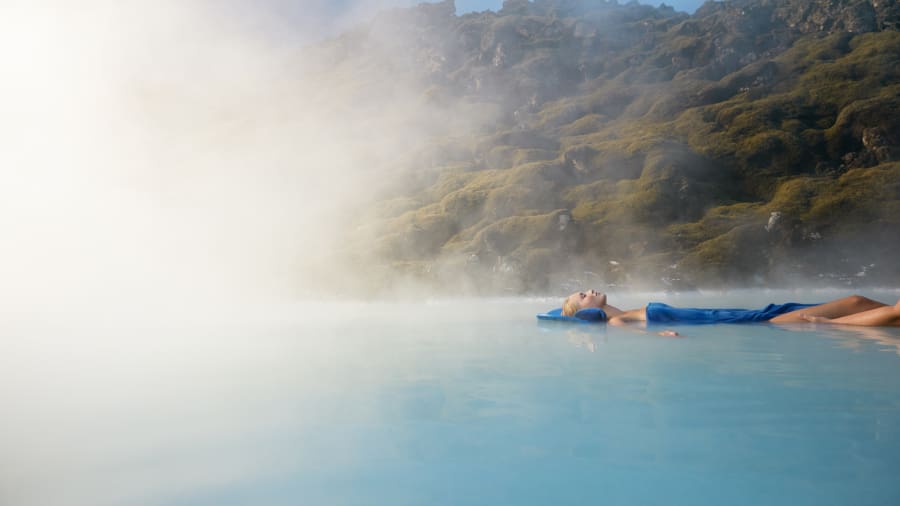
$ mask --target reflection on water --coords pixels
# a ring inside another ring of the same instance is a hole
[[[554,301],[503,301],[475,303],[299,305],[255,312],[223,312],[202,317],[88,318],[5,324],[0,339],[0,425],[0,496],[4,505],[204,504],[671,504],[674,497],[686,504],[897,504],[900,494],[896,471],[900,463],[900,329],[850,329],[803,325],[789,329],[768,325],[675,327],[687,337],[676,339],[614,328],[536,323],[533,315]]]
[[[576,326],[568,325],[569,329],[565,330],[560,329],[560,324],[555,323],[545,323],[544,326],[549,328],[554,333],[564,335],[569,343],[592,353],[596,352],[607,340],[606,326],[588,325]]]
[[[895,329],[871,327],[860,327],[820,328],[824,326],[819,324],[815,330],[838,341],[840,345],[846,348],[856,350],[860,350],[865,347],[868,340],[883,345],[883,351],[892,351],[900,356],[900,334]]]

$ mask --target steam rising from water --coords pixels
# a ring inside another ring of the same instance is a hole
[[[385,158],[416,141],[409,117],[423,112],[404,105],[402,92],[387,104],[374,93],[368,105],[357,96],[356,109],[349,109],[341,97],[351,83],[319,82],[310,77],[314,64],[303,47],[314,11],[298,18],[298,37],[290,37],[284,21],[278,26],[243,3],[191,2],[97,2],[37,6],[23,2],[4,7],[0,22],[0,53],[5,67],[0,86],[0,228],[3,236],[0,301],[6,311],[80,301],[131,299],[188,299],[258,295],[289,295],[318,289],[317,280],[337,284],[331,259],[342,220],[362,210],[357,198],[366,195]],[[366,116],[380,113],[379,123],[398,126],[390,135],[375,135]],[[368,14],[371,1],[349,11]],[[397,120],[383,117],[388,109]]]

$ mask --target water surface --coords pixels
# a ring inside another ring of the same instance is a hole
[[[0,503],[20,505],[321,505],[772,504],[900,504],[900,329],[841,329],[804,324],[784,328],[766,324],[674,328],[686,337],[671,338],[604,326],[537,323],[533,315],[559,303],[555,298],[382,303],[292,304],[198,314],[144,311],[107,315],[6,319],[0,339]],[[652,297],[673,304],[757,306],[769,302],[826,300],[836,293],[733,293]],[[647,297],[635,295],[618,302],[634,307]],[[896,292],[873,294],[888,302]]]

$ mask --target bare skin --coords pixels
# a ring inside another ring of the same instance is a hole
[[[598,308],[602,309],[606,313],[608,317],[613,317],[622,314],[622,310],[607,303],[607,295],[592,289],[574,293],[567,297],[566,303],[573,305],[575,309]]]
[[[805,310],[801,310],[799,315],[800,321],[841,325],[864,326],[900,326],[900,300],[893,306],[886,305],[869,299],[861,298],[868,302],[864,302],[859,305],[866,308],[859,311],[845,314],[818,314],[812,311],[823,306],[818,306]],[[794,313],[789,313],[770,320],[776,323],[783,323],[776,320],[783,317],[790,316]]]
[[[576,309],[597,308],[603,309],[608,318],[607,323],[611,325],[620,326],[624,326],[631,322],[640,321],[646,321],[646,316],[645,309],[637,309],[624,311],[614,306],[608,304],[607,295],[603,293],[592,290],[581,291],[574,293],[567,297],[566,302],[573,305]],[[656,334],[669,337],[676,337],[680,335],[673,330],[667,329]]]
[[[769,320],[772,323],[801,323],[806,322],[863,326],[900,326],[900,300],[892,306],[858,295],[853,295],[823,304],[783,314]],[[608,304],[606,295],[592,290],[570,295],[566,300],[578,304],[578,308],[598,307],[604,309],[609,317],[608,323],[614,325],[626,325],[630,323],[647,322],[646,308],[640,308],[623,311]]]

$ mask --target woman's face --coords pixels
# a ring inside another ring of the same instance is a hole
[[[579,309],[596,308],[601,308],[606,304],[607,300],[606,294],[598,292],[594,290],[588,290],[571,294],[567,299],[571,303],[576,304]]]

